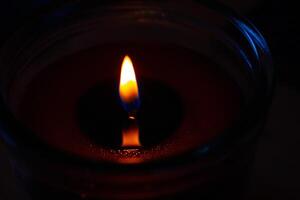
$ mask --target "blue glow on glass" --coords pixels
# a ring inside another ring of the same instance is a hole
[[[259,54],[256,46],[254,41],[253,41],[251,36],[253,36],[249,30],[249,28],[242,22],[238,20],[236,22],[242,32],[245,34],[246,38],[249,42],[256,56],[259,57]]]

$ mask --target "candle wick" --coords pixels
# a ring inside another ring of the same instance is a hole
[[[137,111],[135,110],[128,112],[128,118],[132,120],[137,120]]]
[[[139,129],[137,121],[137,114],[136,110],[135,110],[128,113],[128,119],[126,127],[123,128],[123,136],[122,147],[124,147],[128,149],[135,148],[135,149],[140,147],[142,146],[140,142],[139,135]]]
[[[136,119],[135,116],[129,116],[129,119],[135,120]]]

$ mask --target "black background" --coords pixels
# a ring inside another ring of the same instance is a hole
[[[288,0],[284,1],[280,0],[221,0],[225,3],[239,12],[245,15],[255,24],[265,37],[270,45],[277,73],[277,83],[274,96],[274,100],[271,109],[265,133],[262,137],[258,146],[256,159],[245,197],[245,199],[262,199],[266,200],[270,199],[274,200],[281,199],[290,200],[300,199],[300,119],[298,116],[300,113],[300,100],[299,59],[299,31],[296,29],[299,25],[297,13],[300,12],[296,1]],[[52,1],[50,0],[0,0],[0,46],[4,43],[16,27],[37,8]],[[23,200],[27,198],[22,190],[16,186],[7,160],[7,156],[0,142],[0,200]]]

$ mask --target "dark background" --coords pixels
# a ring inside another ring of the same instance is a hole
[[[299,11],[298,6],[291,0],[284,1],[280,0],[221,0],[225,3],[239,12],[247,16],[258,28],[263,33],[269,44],[272,52],[277,74],[277,81],[274,98],[265,132],[261,139],[257,149],[257,156],[247,190],[245,200],[255,199],[274,200],[281,199],[290,200],[300,199],[300,119],[298,116],[300,113],[300,96],[299,63],[299,31],[297,30],[299,17],[297,15]],[[18,25],[37,8],[58,0],[0,0],[0,47],[9,37],[9,36]],[[7,159],[5,151],[0,142],[0,200],[25,200],[26,196],[24,192],[15,185]]]

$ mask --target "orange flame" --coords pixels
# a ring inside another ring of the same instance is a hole
[[[135,73],[134,70],[133,64],[129,56],[125,56],[125,57],[122,64],[119,89],[119,94],[121,99],[123,103],[128,104],[134,103],[139,97],[138,86]],[[139,138],[139,130],[134,112],[134,111],[130,113],[129,112],[128,121],[130,124],[129,128],[123,129],[122,147],[132,148],[133,147],[140,147],[141,145]]]
[[[127,103],[128,104],[133,102],[138,99],[139,95],[138,89],[138,85],[137,83],[135,74],[133,64],[129,56],[125,56],[124,60],[123,61],[121,72],[120,82],[119,89],[119,94],[123,103]]]

